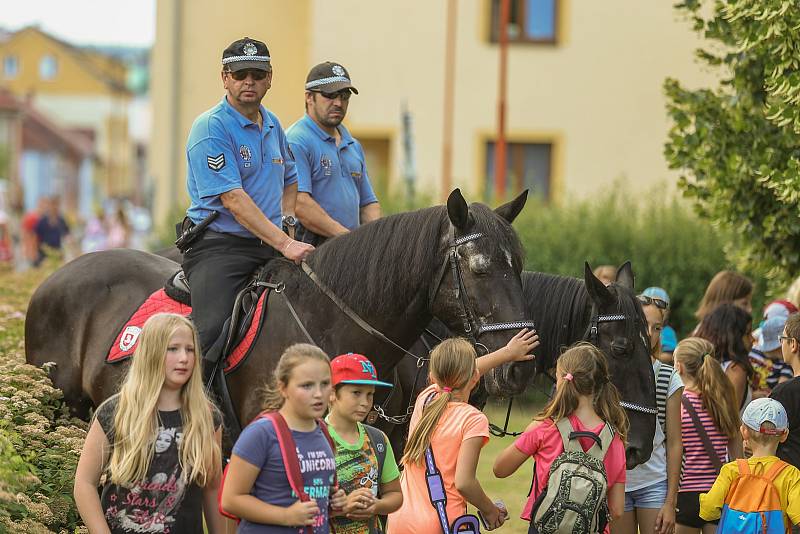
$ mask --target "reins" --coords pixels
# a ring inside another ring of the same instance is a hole
[[[457,300],[460,305],[460,315],[465,333],[475,347],[483,347],[488,353],[488,348],[477,340],[483,333],[527,328],[535,329],[534,322],[525,320],[499,323],[484,323],[476,318],[471,306],[458,259],[458,247],[483,237],[483,233],[476,232],[457,237],[455,227],[451,227],[451,235],[446,256],[428,296],[428,308],[431,309],[449,265],[452,274]],[[418,356],[405,349],[367,322],[338,297],[319,277],[307,262],[303,261],[300,266],[322,293],[328,297],[339,309],[364,331],[402,352],[404,356],[409,356],[415,359],[417,369],[412,390],[416,388],[423,365],[431,358]],[[413,402],[410,395],[408,404],[404,414],[397,416],[390,416],[385,413],[385,407],[391,397],[391,392],[383,403],[374,405],[373,409],[377,416],[392,424],[404,424],[410,417],[413,412]],[[426,328],[426,332],[441,341],[435,334]],[[294,317],[299,323],[299,318]]]

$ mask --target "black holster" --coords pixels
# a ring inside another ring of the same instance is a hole
[[[219,212],[213,211],[209,215],[198,224],[196,224],[187,216],[180,222],[176,224],[176,238],[175,245],[182,253],[186,253],[190,249],[192,244],[203,234],[211,222],[212,222],[219,216]]]

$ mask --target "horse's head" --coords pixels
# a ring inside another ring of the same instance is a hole
[[[592,314],[587,339],[606,354],[612,381],[618,389],[630,422],[630,428],[626,449],[627,465],[629,469],[648,460],[651,454],[656,421],[655,408],[655,382],[648,341],[647,324],[642,308],[634,292],[634,278],[630,262],[626,262],[618,269],[616,281],[607,287],[594,275],[588,263],[585,264],[585,282],[592,304]]]
[[[468,205],[457,188],[450,194],[447,204],[449,223],[441,236],[443,255],[439,272],[431,289],[430,310],[438,318],[455,334],[467,337],[474,343],[480,355],[502,348],[522,327],[531,326],[526,317],[520,277],[523,264],[522,246],[511,225],[524,206],[527,198],[527,190],[512,201],[493,210],[480,203]]]

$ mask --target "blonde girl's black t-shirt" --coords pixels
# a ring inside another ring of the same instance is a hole
[[[195,483],[188,483],[183,479],[178,452],[183,435],[181,412],[177,411],[159,411],[160,423],[157,432],[153,459],[148,469],[145,479],[135,483],[130,487],[123,487],[107,482],[103,485],[101,493],[101,505],[111,532],[115,534],[142,533],[186,534],[203,532],[202,513],[202,489]],[[98,408],[96,417],[109,441],[113,447],[114,439],[113,424],[118,402],[118,394]],[[220,424],[215,416],[215,427]]]

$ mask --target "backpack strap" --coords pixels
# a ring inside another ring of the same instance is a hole
[[[779,460],[770,467],[764,475],[764,477],[773,483],[782,471],[785,468],[789,465],[786,461]]]
[[[603,460],[613,438],[613,429],[606,423],[599,435],[589,431],[575,431],[569,419],[565,417],[558,421],[556,425],[561,435],[564,446],[564,450],[568,452],[583,452],[590,455],[599,460]],[[588,451],[584,451],[579,439],[583,437],[591,439],[594,442]]]
[[[336,457],[337,447],[336,443],[330,433],[328,428],[328,424],[322,419],[317,420],[319,426],[321,430],[328,442],[331,448],[334,458]],[[334,470],[333,491],[331,495],[337,491],[339,487],[338,482],[337,470],[335,468]]]
[[[275,429],[282,457],[288,480],[292,489],[302,502],[308,502],[310,499],[309,495],[304,491],[304,485],[295,443],[285,419],[277,410],[270,412],[263,412],[257,418],[266,418],[271,421]]]
[[[380,430],[370,425],[364,424],[364,428],[370,443],[370,446],[377,459],[378,465],[378,483],[380,488],[380,484],[387,451],[385,434]]]
[[[440,525],[443,534],[450,534],[450,526],[446,510],[447,498],[443,478],[436,464],[431,445],[429,444],[425,451],[426,483],[431,504],[436,510]],[[435,390],[425,399],[424,406],[426,406],[432,401],[436,394]]]
[[[713,465],[718,473],[721,469],[723,463],[712,444],[707,432],[699,418],[699,416],[691,401],[688,396],[684,393],[681,400],[683,406],[691,418],[694,426]]]
[[[737,459],[736,461],[739,473],[740,476],[749,475],[751,474],[751,470],[750,470],[748,461],[745,459]]]
[[[378,428],[362,423],[368,438],[371,448],[377,459],[378,465],[378,497],[382,495],[380,488],[384,464],[387,452],[387,447],[386,443],[387,439],[386,435]],[[378,519],[380,529],[375,532],[384,532],[388,516],[379,514]],[[370,534],[375,530],[371,529]]]

